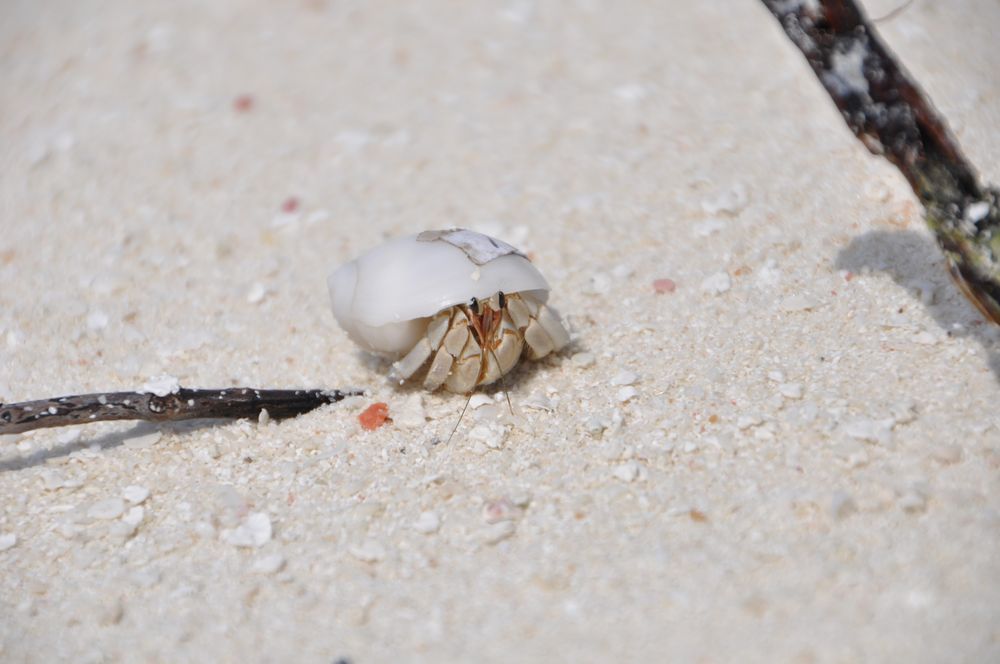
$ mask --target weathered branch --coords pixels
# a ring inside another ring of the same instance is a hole
[[[979,185],[977,173],[929,100],[891,54],[854,0],[762,0],[803,54],[853,132],[873,154],[884,156],[900,170],[922,203],[927,222],[950,264],[952,274],[966,295],[990,319],[1000,325],[1000,190]]]
[[[288,390],[233,388],[213,390],[180,388],[175,392],[162,396],[141,392],[114,392],[77,395],[10,404],[0,404],[0,435],[14,434],[36,429],[117,420],[171,421],[204,418],[257,418],[263,409],[274,419],[288,418],[310,411],[320,406],[339,401],[348,396],[363,395],[362,391],[320,390]]]

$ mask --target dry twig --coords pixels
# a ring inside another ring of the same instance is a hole
[[[205,418],[256,418],[265,409],[271,418],[280,419],[296,416],[326,404],[337,402],[348,396],[362,395],[362,391],[320,390],[283,390],[246,388],[208,389],[179,388],[176,392],[162,396],[141,392],[116,392],[75,395],[20,403],[0,404],[0,435],[19,433],[35,429],[118,420],[172,421]]]
[[[818,78],[841,112],[846,123],[871,152],[885,157],[900,170],[924,206],[926,220],[950,264],[951,272],[967,297],[990,319],[1000,325],[1000,190],[979,185],[977,173],[926,96],[896,61],[854,0],[761,0],[778,19],[786,33],[804,55]]]

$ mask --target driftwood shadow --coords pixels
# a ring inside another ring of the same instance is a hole
[[[838,254],[835,263],[837,268],[854,272],[873,271],[886,273],[898,284],[912,294],[915,301],[919,302],[949,336],[973,338],[982,346],[986,354],[988,364],[996,379],[1000,383],[1000,328],[985,320],[978,310],[967,300],[958,287],[948,276],[947,263],[938,246],[930,237],[911,231],[873,231],[855,238]],[[929,304],[918,295],[930,285],[937,295]]]
[[[92,439],[57,444],[53,446],[36,450],[24,456],[18,456],[0,461],[0,473],[43,465],[50,459],[66,456],[83,449],[109,450],[122,446],[127,440],[146,434],[159,431],[165,434],[172,433],[182,434],[203,428],[227,424],[233,421],[228,419],[200,419],[186,421],[157,423],[141,422],[122,430],[107,433]]]

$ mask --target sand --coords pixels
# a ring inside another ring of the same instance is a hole
[[[852,137],[801,58],[763,7],[753,2],[324,2],[35,2],[24,0],[0,8],[0,401],[138,387],[166,376],[190,387],[364,387],[371,395],[283,422],[207,422],[169,426],[110,423],[7,437],[0,447],[0,656],[10,662],[764,661],[997,661],[1000,657],[1000,338],[952,285],[905,181]],[[499,389],[484,390],[449,443],[463,398],[388,383],[385,362],[360,353],[332,320],[324,282],[330,269],[390,236],[455,225],[488,232],[529,251],[573,332],[573,344],[560,355],[520,366],[507,383],[517,415],[505,415]],[[986,180],[1000,182],[1000,50],[995,48],[1000,6],[991,1],[918,2],[879,28],[946,117]],[[363,432],[357,416],[374,401],[387,402],[393,423]],[[871,14],[886,14],[899,3],[872,0]]]

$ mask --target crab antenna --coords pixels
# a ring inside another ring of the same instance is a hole
[[[452,430],[446,442],[446,445],[449,444],[457,430],[471,401],[471,399],[473,392],[469,392],[467,399],[459,418]]]
[[[505,384],[505,375],[500,372],[500,377],[501,389],[505,396],[511,415],[514,416],[514,413],[508,391]],[[489,351],[497,365],[499,371],[501,367],[499,360],[494,351],[491,348]]]

